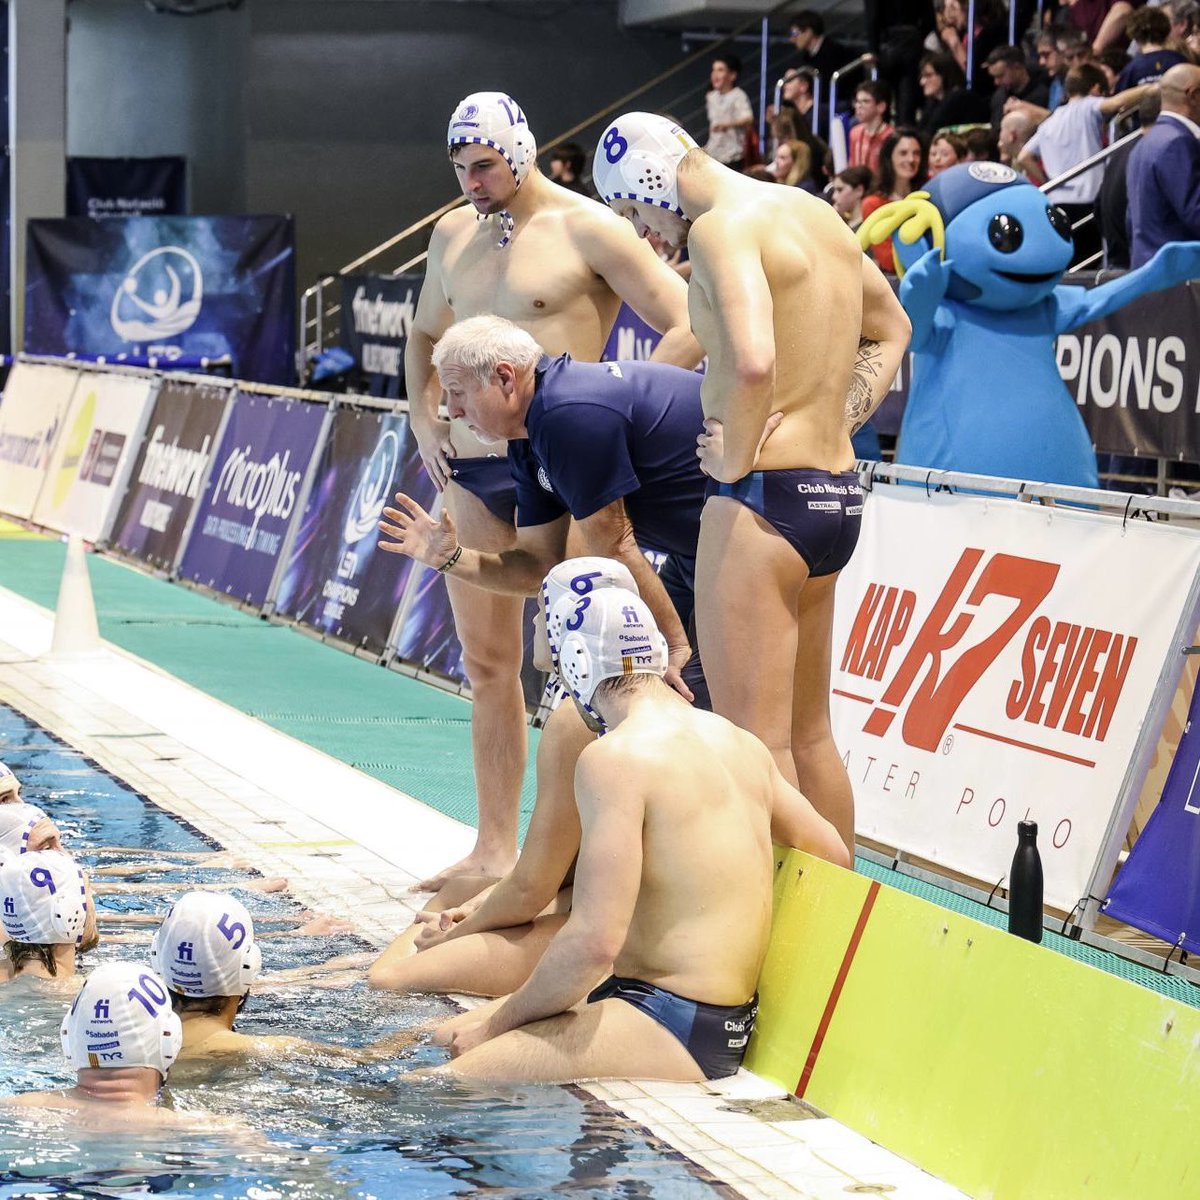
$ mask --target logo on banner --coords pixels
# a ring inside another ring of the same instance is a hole
[[[877,583],[868,585],[851,627],[841,661],[841,671],[870,680],[888,680],[862,726],[863,732],[882,738],[900,715],[902,740],[912,748],[937,751],[964,701],[1018,634],[1025,628],[1019,677],[1011,682],[1004,705],[1005,717],[1099,741],[1105,739],[1133,659],[1138,637],[1036,614],[1059,577],[1062,564],[969,547],[962,553],[924,620],[889,674],[892,661],[906,641],[918,601],[913,591]]]
[[[89,391],[77,414],[74,422],[65,435],[65,446],[55,484],[53,502],[56,508],[64,503],[79,473],[80,464],[89,441],[95,417],[96,391]]]
[[[387,430],[379,440],[360,478],[350,506],[343,532],[343,543],[352,544],[373,533],[387,501],[400,457],[400,442],[395,430]]]
[[[199,316],[203,297],[203,275],[198,261],[190,252],[179,246],[171,245],[158,248],[142,256],[124,276],[113,297],[110,318],[114,332],[126,342],[142,343],[178,335],[190,328]]]

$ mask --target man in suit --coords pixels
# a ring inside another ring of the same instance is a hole
[[[1132,268],[1136,268],[1149,261],[1159,247],[1169,242],[1200,240],[1200,68],[1191,64],[1177,64],[1164,73],[1161,80],[1161,116],[1143,135],[1130,156],[1127,170],[1128,208]]]

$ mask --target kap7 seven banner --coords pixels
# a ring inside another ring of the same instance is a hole
[[[1180,668],[1174,637],[1200,558],[1200,537],[1183,529],[1079,511],[877,485],[866,506],[862,538],[837,587],[831,685],[834,732],[855,792],[857,832],[992,884],[1007,876],[1021,819],[1037,820],[1048,904],[1069,910],[1084,893],[1159,675]]]

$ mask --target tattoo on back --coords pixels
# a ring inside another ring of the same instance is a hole
[[[882,368],[882,353],[878,342],[865,337],[860,339],[845,408],[845,422],[850,433],[854,434],[865,424],[876,404],[876,391]]]

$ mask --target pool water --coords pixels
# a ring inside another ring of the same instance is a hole
[[[157,1194],[252,1200],[471,1196],[676,1198],[728,1195],[728,1188],[710,1184],[687,1160],[578,1089],[538,1086],[476,1088],[406,1073],[443,1061],[445,1052],[420,1039],[392,1059],[357,1066],[323,1057],[203,1066],[181,1063],[163,1094],[176,1112],[221,1120],[220,1130],[104,1134],[73,1128],[62,1115],[29,1109],[5,1109],[0,1124],[0,1197],[119,1197]],[[93,853],[98,846],[142,846],[154,850],[206,851],[220,849],[188,824],[162,811],[18,713],[0,704],[0,755],[24,783],[24,798],[46,809],[85,866],[123,861]],[[454,1007],[438,997],[394,997],[357,984],[341,989],[298,988],[250,998],[236,1026],[245,1033],[287,1033],[320,1042],[355,1046],[450,1015]],[[0,988],[0,1095],[69,1086],[74,1078],[59,1050],[59,1024],[71,995],[70,985],[19,981]],[[170,885],[164,894],[97,895],[102,930],[118,928],[141,939],[137,944],[104,944],[81,960],[81,974],[102,960],[147,960],[151,926],[106,927],[104,913],[164,914],[170,902],[199,882],[223,884],[248,906],[261,933],[302,910],[290,897],[245,890],[248,873],[187,864],[143,879]],[[352,935],[309,937],[263,937],[264,972],[308,964],[368,948]]]

